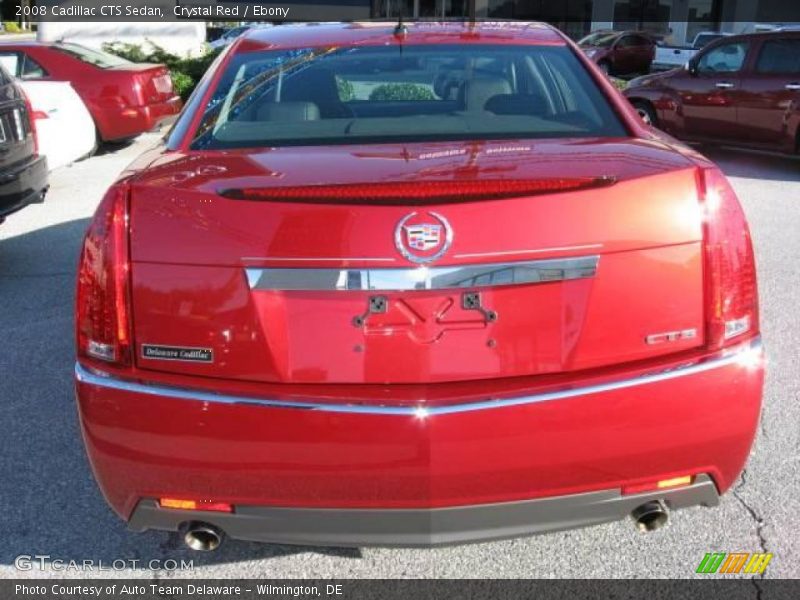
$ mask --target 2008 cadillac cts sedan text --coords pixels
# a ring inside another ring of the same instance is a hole
[[[107,192],[87,232],[78,273],[76,385],[83,435],[94,472],[108,502],[133,530],[181,530],[192,548],[214,549],[223,537],[285,543],[345,545],[429,545],[501,538],[600,523],[632,515],[642,530],[661,526],[669,509],[716,504],[744,467],[759,419],[763,378],[754,258],[744,213],[724,175],[704,157],[645,125],[603,75],[558,31],[540,23],[289,25],[252,31],[237,41],[212,66],[166,140],[131,166]]]

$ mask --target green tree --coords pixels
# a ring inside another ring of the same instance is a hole
[[[375,101],[415,101],[436,100],[432,91],[424,85],[412,83],[389,83],[387,84],[382,84],[374,88],[370,94],[369,99]]]

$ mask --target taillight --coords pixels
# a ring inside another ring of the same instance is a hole
[[[79,355],[117,364],[123,366],[131,364],[131,350],[129,307],[129,277],[130,271],[128,225],[128,188],[124,185],[115,185],[106,194],[99,206],[86,233],[79,263],[77,299],[77,342]]]
[[[718,349],[735,342],[741,338],[758,332],[758,303],[755,262],[749,229],[743,212],[735,193],[725,177],[718,169],[708,169],[703,171],[701,190],[703,198],[705,257],[707,344],[712,349]]]

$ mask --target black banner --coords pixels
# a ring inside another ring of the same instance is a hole
[[[800,3],[793,0],[712,0],[699,4],[687,4],[686,0],[586,0],[582,2],[568,2],[561,0],[432,0],[427,2],[407,0],[13,0],[3,0],[2,12],[3,20],[50,21],[109,21],[113,22],[140,21],[299,21],[352,20],[375,18],[396,18],[402,13],[405,18],[462,18],[539,20],[562,23],[574,23],[590,21],[627,23],[649,25],[686,22],[697,23],[762,23],[775,24],[800,23]]]
[[[206,580],[165,579],[153,580],[31,580],[0,581],[0,597],[4,600],[85,600],[101,598],[105,600],[179,600],[264,600],[314,599],[335,600],[419,600],[456,598],[460,600],[592,600],[602,598],[624,599],[643,598],[650,600],[683,600],[690,598],[737,600],[767,598],[777,600],[800,598],[800,581],[755,580],[747,579],[680,580],[563,580],[541,581],[517,580]]]
[[[4,18],[25,19],[33,22],[58,21],[156,22],[161,21],[230,21],[235,22],[256,21],[279,22],[285,21],[336,20],[348,20],[369,19],[373,14],[371,0],[285,0],[263,1],[229,0],[33,0],[27,3],[17,0],[12,14],[4,7]]]

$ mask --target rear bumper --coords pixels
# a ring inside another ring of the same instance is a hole
[[[110,141],[123,139],[135,136],[145,132],[153,130],[176,119],[182,107],[182,102],[179,96],[175,96],[166,101],[142,106],[115,107],[105,108],[102,115],[97,121],[104,141]]]
[[[714,498],[734,483],[747,459],[759,418],[764,371],[760,341],[753,340],[725,353],[665,366],[657,371],[598,381],[585,381],[557,390],[531,390],[530,394],[467,403],[408,406],[337,404],[326,401],[291,402],[216,393],[121,379],[77,365],[76,386],[85,443],[95,475],[110,505],[135,528],[175,529],[185,520],[208,520],[238,538],[301,543],[423,545],[505,537],[591,524],[620,518],[645,501],[656,497],[677,508],[693,504],[715,504]],[[161,496],[233,503],[234,515],[174,511],[156,508],[152,500]],[[690,474],[696,477],[694,486],[651,492],[657,481]]]
[[[149,131],[171,123],[175,121],[181,110],[182,106],[182,102],[179,96],[175,96],[165,102],[144,107]]]
[[[650,501],[662,501],[672,510],[699,505],[716,506],[720,500],[712,478],[700,474],[690,486],[664,491],[623,495],[619,489],[514,502],[432,509],[322,509],[239,506],[234,513],[175,510],[160,508],[154,499],[142,500],[134,510],[128,525],[132,531],[158,530],[177,531],[184,525],[193,521],[213,524],[233,539],[284,544],[350,546],[424,547],[502,539],[595,525],[625,518],[636,508]]]
[[[42,155],[25,163],[4,171],[0,171],[0,220],[32,203],[42,202],[47,189],[48,168],[46,160]]]

